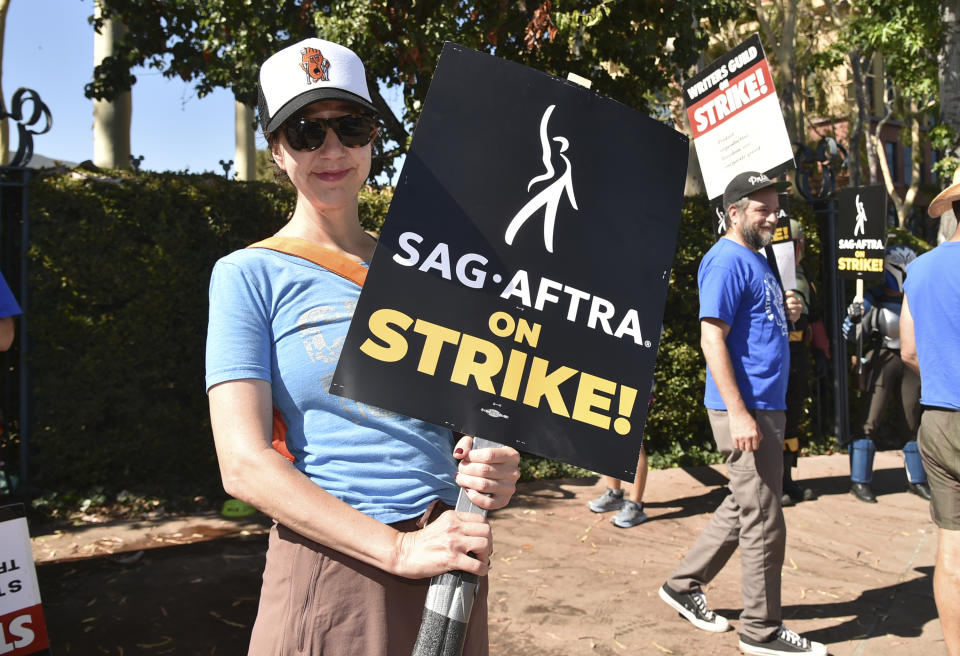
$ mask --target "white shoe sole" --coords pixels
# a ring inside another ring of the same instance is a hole
[[[658,590],[659,597],[666,603],[673,608],[696,627],[709,632],[720,633],[728,631],[730,628],[729,622],[722,616],[715,614],[716,620],[714,623],[709,623],[698,618],[681,604],[668,595],[662,587]]]
[[[641,515],[635,521],[626,523],[622,523],[618,522],[616,517],[611,519],[611,523],[620,528],[629,528],[637,526],[647,521],[648,517],[645,513],[641,513]]]
[[[613,507],[598,507],[593,505],[593,502],[589,502],[588,507],[593,513],[601,514],[614,511],[619,511],[622,507],[622,502],[620,505]]]
[[[739,647],[742,652],[755,656],[827,656],[827,651],[826,646],[821,643],[810,641],[811,649],[808,651],[789,652],[781,650],[764,648],[759,646],[747,645],[741,640],[739,643]]]

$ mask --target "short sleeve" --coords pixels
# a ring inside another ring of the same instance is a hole
[[[732,325],[742,296],[743,288],[743,280],[726,267],[714,265],[706,267],[701,272],[699,283],[700,307],[699,319],[712,318],[719,319],[728,325]]]
[[[0,318],[18,315],[21,315],[21,309],[3,277],[0,275]]]
[[[209,289],[209,316],[206,349],[206,390],[222,382],[250,378],[271,381],[271,324],[262,291],[250,279],[243,269],[232,263],[221,261],[214,266]]]

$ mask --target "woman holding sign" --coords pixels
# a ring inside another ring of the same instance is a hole
[[[515,491],[519,455],[513,448],[471,449],[472,438],[456,439],[449,430],[329,394],[329,385],[376,243],[360,226],[357,195],[370,172],[372,143],[378,132],[377,112],[370,100],[362,62],[352,50],[314,37],[288,47],[269,57],[260,69],[259,119],[278,171],[297,188],[297,204],[289,222],[273,237],[219,260],[212,272],[206,370],[212,425],[225,490],[274,518],[250,654],[364,654],[411,653],[431,576],[455,569],[485,576],[492,551],[491,529],[482,515],[450,512],[461,484],[476,505],[487,510],[505,506]],[[483,584],[463,653],[483,654],[487,652],[485,589]]]

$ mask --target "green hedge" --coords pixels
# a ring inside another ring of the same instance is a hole
[[[293,191],[269,182],[234,182],[218,176],[111,172],[111,177],[52,175],[35,179],[31,188],[30,329],[34,400],[32,488],[59,493],[100,489],[110,496],[122,490],[169,497],[222,496],[203,388],[203,361],[209,273],[216,258],[277,231],[293,206]],[[656,373],[656,402],[647,424],[648,450],[653,466],[702,463],[716,459],[701,402],[704,376],[697,317],[696,270],[702,255],[714,241],[708,204],[701,197],[685,203]],[[367,229],[377,230],[389,204],[391,192],[369,189],[362,194],[361,216]],[[533,478],[583,472],[533,458],[524,461],[525,476]]]

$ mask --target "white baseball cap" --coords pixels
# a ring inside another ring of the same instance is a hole
[[[258,114],[261,127],[264,132],[272,132],[279,128],[286,119],[308,104],[321,100],[335,99],[352,102],[375,114],[379,113],[371,101],[362,60],[351,50],[341,45],[318,38],[308,38],[281,50],[267,59],[260,68]]]

